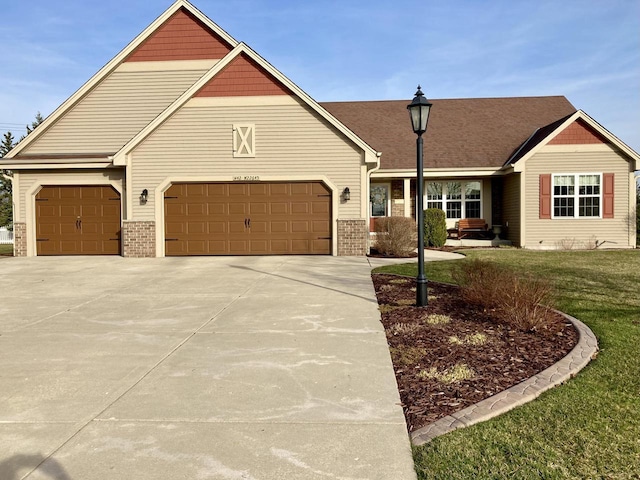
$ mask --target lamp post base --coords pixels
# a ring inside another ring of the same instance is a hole
[[[428,281],[425,277],[421,278],[419,276],[416,280],[416,307],[422,307],[427,306],[428,300],[427,285]]]

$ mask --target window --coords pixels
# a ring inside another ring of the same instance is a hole
[[[554,218],[576,218],[591,217],[600,218],[601,192],[601,174],[562,174],[560,175],[553,175],[553,214]]]
[[[391,187],[387,184],[372,184],[370,188],[370,201],[371,217],[382,217],[389,216],[389,202],[390,198],[389,193]]]
[[[237,124],[233,126],[233,157],[255,157],[255,125],[244,124],[242,125]]]
[[[444,210],[448,219],[472,218],[481,218],[481,181],[473,181],[461,182],[457,181],[455,182],[428,182],[426,186],[426,204],[427,208],[438,208]]]
[[[429,182],[427,185],[427,208],[435,208],[442,209],[443,201],[443,187],[441,183],[433,182]]]

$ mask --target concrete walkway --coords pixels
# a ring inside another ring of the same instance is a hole
[[[227,257],[135,259],[116,257],[1,258],[0,262],[0,479],[31,479],[329,479],[415,479],[409,441],[370,276],[371,265],[367,258],[303,257]]]

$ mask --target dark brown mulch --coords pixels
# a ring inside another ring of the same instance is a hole
[[[562,315],[556,314],[554,320],[547,329],[534,332],[523,332],[499,323],[488,313],[466,304],[460,298],[457,286],[429,282],[429,306],[422,308],[415,307],[415,292],[414,279],[391,275],[373,274],[373,280],[392,357],[401,399],[409,431],[416,429],[463,409],[525,380],[554,364],[571,351],[579,339],[576,330]],[[457,364],[464,364],[474,371],[472,379],[446,384],[434,378],[425,378],[419,374],[435,367],[441,372]],[[434,314],[444,315],[450,318],[450,323],[429,324],[426,317]],[[468,343],[480,333],[486,337],[484,344],[474,345]],[[462,345],[450,342],[451,337],[468,342]]]

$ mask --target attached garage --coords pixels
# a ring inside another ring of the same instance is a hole
[[[121,195],[111,186],[66,186],[45,186],[36,194],[36,242],[38,255],[120,255],[121,213]]]
[[[254,255],[277,254],[331,254],[332,235],[331,226],[331,192],[322,182],[258,183],[181,183],[173,184],[164,194],[165,227],[165,255]]]

